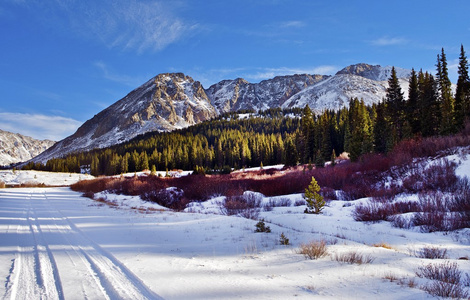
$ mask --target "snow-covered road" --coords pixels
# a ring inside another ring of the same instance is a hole
[[[125,266],[121,262],[82,232],[70,217],[61,212],[61,207],[67,207],[67,202],[74,202],[73,196],[70,192],[64,193],[59,189],[18,189],[13,192],[2,193],[0,197],[2,213],[0,229],[2,250],[2,266],[9,265],[8,269],[2,268],[3,276],[6,280],[5,284],[4,298],[11,299],[134,299],[156,299],[160,297],[150,290]],[[8,274],[3,273],[7,270]]]

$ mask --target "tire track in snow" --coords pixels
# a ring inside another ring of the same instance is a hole
[[[134,274],[117,259],[85,235],[72,221],[62,214],[60,210],[55,207],[45,195],[48,208],[56,227],[62,234],[67,243],[73,250],[80,259],[81,263],[86,265],[86,267],[105,297],[109,299],[163,299],[152,291]],[[78,264],[77,259],[68,254],[74,264]],[[88,293],[84,291],[85,297]]]
[[[61,282],[56,262],[53,254],[51,250],[45,240],[38,217],[36,215],[35,210],[31,210],[32,217],[28,218],[29,222],[30,229],[33,233],[34,238],[36,242],[36,246],[37,260],[39,265],[44,267],[39,268],[40,277],[43,281],[42,285],[45,286],[45,281],[50,286],[48,290],[54,291],[53,290],[51,282],[54,284],[57,292],[57,298],[55,294],[51,295],[55,299],[64,299],[63,291]]]
[[[26,215],[21,220],[17,227],[17,233],[24,238],[20,240],[20,244],[17,249],[17,252],[11,266],[5,285],[5,290],[4,299],[31,299],[35,298],[46,299],[64,299],[60,279],[53,255],[45,242],[32,206],[32,195],[30,194],[27,200]]]

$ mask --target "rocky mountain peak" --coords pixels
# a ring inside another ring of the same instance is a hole
[[[336,75],[343,75],[341,74],[350,75],[355,75],[363,77],[369,79],[377,81],[387,81],[391,74],[392,66],[383,67],[379,65],[372,65],[364,63],[358,63],[360,64],[351,65],[344,68],[336,73]],[[395,68],[398,78],[403,78],[405,79],[409,77],[412,71],[396,67]]]
[[[47,152],[39,156],[34,160],[43,162],[53,157],[59,156],[77,150],[81,151],[106,147],[123,142],[150,131],[167,131],[185,127],[216,117],[217,113],[211,104],[200,82],[196,81],[192,78],[181,73],[164,73],[156,76],[132,91],[123,98],[102,111],[86,122],[79,128],[75,134],[59,142]]]

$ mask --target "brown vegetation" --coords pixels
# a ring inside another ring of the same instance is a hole
[[[407,140],[400,143],[388,155],[378,154],[363,155],[358,162],[344,161],[333,167],[317,168],[310,169],[305,166],[297,166],[281,170],[269,169],[247,172],[240,171],[222,175],[195,175],[176,178],[161,178],[153,175],[128,178],[113,178],[105,177],[77,183],[72,186],[73,190],[84,192],[96,192],[107,190],[120,194],[141,195],[143,199],[156,202],[169,208],[182,209],[189,201],[203,201],[215,196],[228,196],[228,207],[233,201],[232,197],[239,196],[248,190],[261,193],[266,196],[277,196],[303,192],[314,176],[322,189],[321,194],[328,199],[353,200],[364,197],[374,197],[374,203],[358,207],[355,214],[356,220],[369,221],[390,220],[397,214],[419,211],[414,203],[390,203],[398,193],[436,190],[448,191],[458,184],[455,174],[456,163],[443,160],[425,169],[419,158],[436,157],[451,153],[453,147],[470,145],[470,136],[466,134],[454,136]],[[383,181],[384,175],[394,178],[406,178],[401,186],[384,186]],[[465,197],[455,200],[453,205],[463,207],[469,204]],[[177,195],[170,195],[164,190],[169,187],[175,187],[182,192]],[[341,195],[335,194],[339,190],[343,191]],[[397,220],[397,224],[402,223],[403,220]]]

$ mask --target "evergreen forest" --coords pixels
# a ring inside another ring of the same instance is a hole
[[[316,114],[307,106],[303,108],[283,109],[277,108],[259,112],[247,111],[225,114],[211,120],[180,130],[169,132],[154,132],[139,136],[127,142],[104,149],[97,149],[82,153],[73,153],[61,158],[50,159],[45,165],[31,162],[22,168],[59,172],[79,172],[86,169],[93,175],[112,175],[145,170],[170,170],[175,169],[194,170],[198,173],[229,172],[232,168],[239,169],[246,167],[280,164],[291,166],[299,164],[310,164],[318,166],[324,166],[325,161],[333,161],[340,153],[348,152],[352,161],[360,160],[361,155],[369,153],[386,153],[402,140],[455,134],[461,130],[470,116],[470,80],[468,70],[468,63],[463,45],[461,47],[458,70],[458,80],[454,91],[449,79],[447,59],[443,48],[437,56],[436,74],[412,70],[409,80],[408,100],[404,98],[394,67],[388,81],[389,85],[384,99],[379,103],[367,107],[362,99],[351,98],[348,106],[338,111],[328,110]]]

